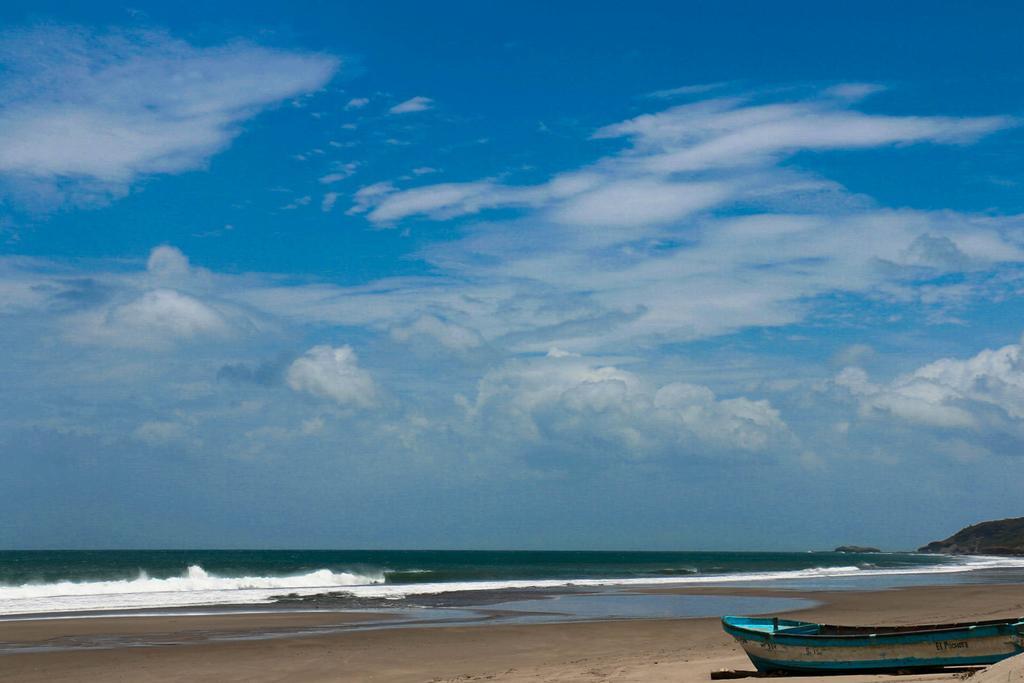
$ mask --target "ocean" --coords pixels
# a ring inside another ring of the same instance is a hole
[[[295,604],[296,599],[326,594],[364,601],[397,601],[441,595],[482,595],[499,591],[504,597],[516,591],[623,587],[639,585],[772,585],[808,588],[856,588],[968,580],[998,571],[1024,573],[1024,558],[954,557],[908,553],[752,552],[413,551],[363,550],[109,550],[101,551],[0,551],[0,616],[109,610],[158,609],[203,606]]]

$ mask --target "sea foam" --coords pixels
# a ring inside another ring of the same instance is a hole
[[[273,596],[291,593],[312,594],[356,586],[366,586],[385,582],[383,572],[366,575],[349,572],[335,572],[325,569],[289,576],[250,576],[228,577],[212,575],[198,565],[190,565],[182,577],[151,578],[142,570],[136,579],[96,581],[64,581],[49,583],[30,583],[14,586],[0,586],[0,614],[13,614],[149,607],[165,607],[220,604],[247,604],[268,602]]]
[[[229,577],[212,575],[197,565],[189,566],[184,576],[167,578],[150,578],[143,572],[135,579],[125,580],[36,583],[0,587],[0,615],[178,607],[233,604],[265,604],[284,594],[311,595],[328,592],[343,592],[366,598],[402,599],[410,596],[453,592],[540,588],[657,585],[721,584],[857,577],[944,574],[1003,568],[1024,568],[1024,559],[974,556],[958,558],[946,564],[897,568],[865,568],[852,565],[795,570],[628,578],[542,579],[385,584],[385,572],[360,573],[325,569],[289,576],[247,576]]]

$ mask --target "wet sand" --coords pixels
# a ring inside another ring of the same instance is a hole
[[[376,681],[708,681],[710,671],[723,668],[751,669],[743,653],[721,630],[717,619],[639,620],[565,624],[497,625],[372,630],[251,640],[204,642],[196,635],[212,629],[245,638],[279,628],[321,627],[346,623],[364,616],[330,613],[152,617],[7,622],[0,624],[0,641],[44,643],[53,638],[144,633],[165,634],[180,645],[0,655],[0,680],[7,681]],[[889,624],[927,623],[1024,616],[1024,584],[920,587],[871,592],[822,592],[709,588],[648,591],[674,594],[806,597],[822,604],[790,615],[834,623]],[[844,683],[890,680],[903,682],[956,680],[951,673],[908,676],[842,676]],[[801,677],[801,683],[816,683],[825,678]]]

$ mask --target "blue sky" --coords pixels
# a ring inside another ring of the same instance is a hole
[[[868,3],[845,9],[810,3],[477,3],[133,5],[17,2],[0,7],[0,438],[0,547],[374,547],[807,549],[852,542],[912,548],[980,519],[1020,514],[1024,405],[1020,296],[1024,263],[1020,8],[1009,2],[968,9],[954,3]]]

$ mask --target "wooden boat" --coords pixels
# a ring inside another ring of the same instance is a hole
[[[759,672],[822,673],[844,673],[923,669],[962,666],[988,665],[1014,655],[1024,653],[1024,618],[947,624],[908,626],[838,626],[775,618],[754,618],[726,616],[722,618],[723,629],[736,639]]]

